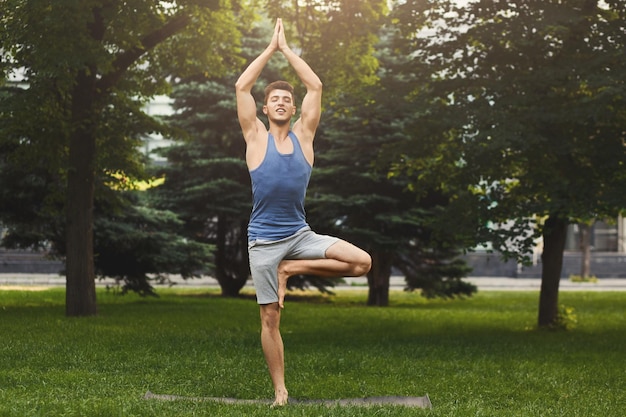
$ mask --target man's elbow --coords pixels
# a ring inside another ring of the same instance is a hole
[[[309,87],[309,89],[316,91],[322,92],[323,88],[323,83],[321,82],[322,81],[318,79],[311,83],[311,84]]]
[[[240,79],[238,79],[235,84],[235,91],[238,92],[248,92],[252,89],[249,86]]]

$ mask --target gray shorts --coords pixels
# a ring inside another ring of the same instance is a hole
[[[326,259],[326,250],[340,239],[326,235],[319,235],[312,231],[308,227],[289,237],[275,241],[253,241],[248,244],[250,267],[258,304],[267,304],[278,302],[278,286],[277,271],[279,263],[285,259]]]

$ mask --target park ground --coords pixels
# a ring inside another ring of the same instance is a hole
[[[345,283],[335,296],[294,292],[284,310],[282,326],[286,350],[287,379],[291,397],[313,401],[386,396],[409,397],[429,396],[433,409],[419,409],[393,405],[364,407],[293,404],[281,410],[270,410],[266,404],[224,404],[192,400],[207,397],[262,401],[272,397],[271,387],[260,348],[258,310],[250,288],[243,289],[246,296],[235,300],[219,297],[219,288],[210,282],[195,281],[205,287],[183,285],[158,289],[159,298],[122,295],[99,283],[97,317],[69,318],[64,315],[64,287],[34,280],[2,286],[0,295],[0,416],[333,416],[417,416],[622,417],[626,406],[626,316],[626,290],[585,291],[588,282],[560,295],[571,330],[545,331],[536,330],[537,292],[531,286],[526,290],[485,290],[484,284],[475,296],[458,300],[427,300],[414,293],[402,292],[402,284],[394,281],[388,308],[365,307],[368,292],[362,280]],[[146,392],[178,396],[185,399],[166,401],[145,398]]]

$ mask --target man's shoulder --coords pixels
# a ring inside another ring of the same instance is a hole
[[[312,142],[315,135],[315,131],[311,131],[304,128],[303,124],[298,120],[294,125],[291,131],[290,131],[299,141],[304,142]]]
[[[257,120],[255,124],[252,128],[247,131],[243,131],[243,135],[246,142],[249,145],[253,143],[266,142],[269,134],[268,130],[261,120],[257,118]]]

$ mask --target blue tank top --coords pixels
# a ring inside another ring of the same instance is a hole
[[[252,183],[253,207],[248,227],[248,241],[263,240],[272,241],[281,239],[291,236],[301,229],[307,226],[304,206],[304,202],[312,168],[303,153],[299,141],[293,132],[289,132],[289,137],[293,144],[293,152],[289,154],[282,154],[277,151],[273,135],[268,134],[268,142],[265,157],[259,167],[249,171]]]

